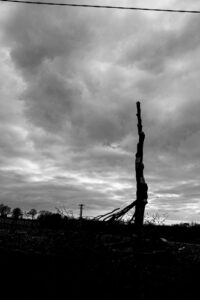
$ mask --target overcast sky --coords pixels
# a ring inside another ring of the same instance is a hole
[[[200,15],[116,10],[105,9],[35,6],[10,3],[0,3],[0,202],[13,207],[20,206],[24,211],[31,208],[53,210],[57,207],[64,207],[77,213],[79,203],[85,204],[84,215],[95,216],[118,207],[124,207],[135,199],[135,175],[134,162],[138,138],[137,133],[136,101],[141,101],[143,125],[146,136],[144,147],[145,178],[149,187],[149,202],[146,209],[150,214],[157,212],[161,215],[167,214],[167,219],[173,221],[200,222],[200,43]],[[140,0],[74,1],[69,3],[85,3],[180,9],[200,9],[198,1],[176,1],[170,0],[154,1]]]

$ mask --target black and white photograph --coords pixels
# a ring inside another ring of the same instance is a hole
[[[2,299],[56,299],[108,299],[165,300],[193,299],[199,292],[200,254],[200,2],[195,0],[139,0],[0,0],[0,282]]]

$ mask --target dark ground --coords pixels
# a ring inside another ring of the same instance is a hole
[[[123,299],[165,299],[190,299],[195,296],[199,289],[200,261],[200,245],[181,242],[163,241],[158,238],[145,238],[143,242],[139,242],[134,234],[129,233],[125,234],[119,233],[92,232],[80,227],[72,230],[37,230],[31,231],[19,229],[14,232],[8,229],[0,229],[0,271],[1,295],[6,295],[1,299],[74,299],[86,297],[88,299],[114,299],[119,297]]]

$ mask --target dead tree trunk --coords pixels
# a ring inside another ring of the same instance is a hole
[[[138,229],[142,227],[143,223],[144,216],[145,206],[147,203],[148,196],[147,191],[148,193],[148,187],[145,181],[144,175],[143,173],[144,169],[143,158],[143,147],[144,143],[145,135],[142,128],[141,111],[140,106],[140,102],[136,102],[137,107],[137,111],[138,125],[137,124],[138,129],[139,141],[137,145],[137,150],[135,158],[135,162],[136,182],[136,188],[137,188],[136,192],[136,196],[135,217],[135,223]]]
[[[136,185],[136,200],[135,200],[130,204],[124,208],[119,210],[120,209],[116,209],[110,212],[103,215],[98,216],[94,219],[98,220],[102,219],[104,221],[113,221],[120,220],[126,215],[128,211],[135,207],[135,212],[132,217],[130,221],[131,222],[134,220],[138,231],[140,232],[143,224],[145,206],[147,203],[148,193],[147,195],[148,187],[145,181],[143,173],[144,168],[143,159],[143,147],[145,136],[145,135],[142,129],[141,111],[140,106],[140,102],[136,102],[137,109],[137,113],[136,115],[138,119],[138,129],[139,141],[137,145],[137,150],[135,158]],[[118,210],[117,212],[115,211]]]

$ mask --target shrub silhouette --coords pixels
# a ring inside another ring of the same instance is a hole
[[[63,218],[60,214],[56,213],[52,213],[47,211],[41,211],[37,219],[38,220],[41,227],[43,227],[55,229],[61,228],[63,224]]]

